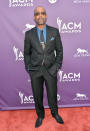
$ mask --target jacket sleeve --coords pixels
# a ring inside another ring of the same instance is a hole
[[[25,32],[24,46],[24,62],[26,71],[28,72],[29,70],[30,57],[31,51],[30,52],[31,48],[31,47],[29,35],[29,31]]]
[[[55,46],[56,52],[56,59],[55,64],[58,72],[59,69],[61,69],[63,60],[63,48],[61,39],[58,28],[57,30],[56,41],[56,48]]]

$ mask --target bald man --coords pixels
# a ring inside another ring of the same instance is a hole
[[[60,68],[61,70],[63,58],[63,48],[60,36],[59,31],[58,29],[50,26],[46,24],[47,18],[46,10],[41,6],[39,6],[34,9],[34,20],[36,24],[36,26],[30,30],[25,33],[24,48],[24,58],[25,68],[27,72],[28,72],[31,79],[31,82],[34,99],[35,103],[35,107],[36,111],[38,117],[35,123],[35,127],[37,128],[38,127],[42,124],[42,120],[43,120],[45,116],[45,112],[43,104],[43,85],[45,80],[46,91],[47,91],[48,104],[50,108],[52,116],[53,116],[58,123],[63,124],[64,122],[58,113],[57,98],[57,73]],[[55,53],[56,50],[56,55]]]

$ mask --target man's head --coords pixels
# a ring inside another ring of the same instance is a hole
[[[44,25],[45,24],[47,20],[47,16],[46,11],[42,6],[39,6],[35,8],[34,13],[34,21],[35,21],[37,25]]]

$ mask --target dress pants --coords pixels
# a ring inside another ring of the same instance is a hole
[[[31,82],[32,90],[34,98],[35,103],[35,107],[37,115],[40,117],[44,117],[45,115],[45,113],[43,103],[43,95],[44,87],[43,89],[44,82],[45,80],[46,92],[47,92],[48,104],[51,110],[51,114],[56,113],[58,112],[57,99],[57,75],[56,77],[51,75],[52,74],[49,74],[45,66],[46,65],[42,65],[39,70],[30,71],[29,76],[30,74]]]

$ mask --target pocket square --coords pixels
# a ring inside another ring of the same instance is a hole
[[[54,36],[53,38],[52,36],[50,40],[54,40]]]

